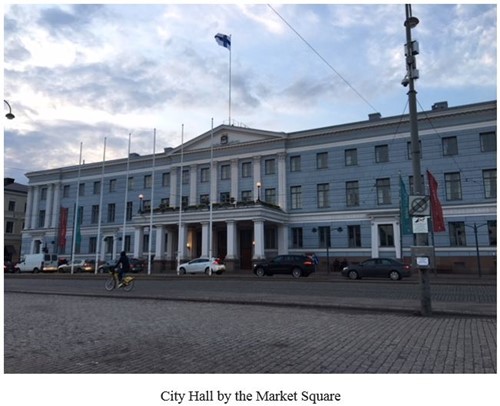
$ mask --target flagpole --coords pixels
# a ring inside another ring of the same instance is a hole
[[[210,261],[213,255],[212,250],[212,237],[213,215],[212,211],[213,205],[213,201],[215,197],[213,194],[212,186],[213,174],[213,117],[211,120],[211,137],[210,160],[210,187],[209,210],[209,217],[208,250]]]
[[[232,50],[231,35],[229,35],[230,42],[229,53],[229,123],[227,124],[231,125],[231,89],[232,79],[231,81],[232,75],[231,67],[232,65],[232,56],[231,58]]]
[[[79,163],[78,170],[76,190],[76,196],[74,216],[73,235],[71,261],[71,269],[70,273],[73,274],[74,272],[74,262],[76,243],[76,236],[78,224],[78,220],[79,192],[79,188],[81,172],[82,156],[82,147],[83,143],[81,141],[80,146]]]
[[[122,238],[121,251],[125,251],[125,239],[127,219],[127,209],[128,191],[129,185],[128,183],[130,164],[131,138],[131,133],[129,133],[128,144],[127,165],[125,182],[125,186],[124,211],[123,221]]]
[[[184,128],[184,124],[182,124],[181,137],[181,150],[180,173],[180,177],[179,200],[179,204],[178,237],[178,244],[177,265],[177,269],[179,269],[181,258],[182,252],[182,248],[184,243],[183,239],[182,226],[182,188],[183,158],[183,150]]]
[[[103,158],[101,171],[100,192],[99,214],[98,215],[98,226],[96,244],[95,270],[94,272],[97,273],[99,266],[100,240],[102,216],[103,199],[104,189],[104,171],[105,165],[106,143],[107,139],[105,136],[104,140],[103,153]]]
[[[153,132],[153,149],[152,172],[151,189],[150,212],[149,232],[148,245],[148,275],[152,274],[151,273],[151,266],[152,266],[151,262],[152,256],[151,257],[152,246],[153,224],[154,191],[155,179],[154,181],[155,173],[155,163],[156,131],[156,127]]]

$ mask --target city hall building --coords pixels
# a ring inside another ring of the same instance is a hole
[[[115,259],[122,248],[132,257],[151,258],[154,272],[173,272],[178,261],[211,255],[223,258],[229,271],[246,272],[251,269],[252,261],[289,253],[315,253],[320,260],[320,270],[326,270],[336,259],[357,262],[372,257],[410,258],[415,236],[404,231],[400,199],[403,186],[411,196],[413,188],[409,115],[383,118],[377,112],[364,121],[288,133],[222,125],[174,148],[166,148],[152,155],[131,154],[120,159],[26,173],[29,188],[22,248],[24,254],[46,251],[65,257]],[[437,194],[443,210],[445,231],[435,232],[429,227],[428,244],[434,246],[437,271],[456,272],[476,272],[479,258],[483,273],[496,273],[496,101],[452,107],[441,101],[418,115],[422,176],[425,186],[425,194],[429,194],[428,170],[438,183]]]

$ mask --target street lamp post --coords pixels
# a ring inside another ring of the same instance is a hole
[[[144,196],[143,194],[139,194],[138,199],[139,197],[139,214],[142,214],[144,210],[143,209],[143,204]]]
[[[257,200],[257,202],[260,202],[261,198],[260,197],[261,185],[262,187],[261,182],[258,182],[256,183],[258,195]]]
[[[471,226],[466,224],[465,226],[473,229],[475,238],[476,256],[477,261],[478,275],[480,279],[482,276],[481,266],[479,249],[478,238],[478,228],[488,225],[486,223],[478,225],[475,222],[473,226]]]
[[[4,99],[4,104],[6,104],[9,110],[9,111],[5,116],[7,119],[11,120],[15,118],[14,114],[12,114],[12,110],[10,104],[5,100]]]
[[[406,13],[406,19],[404,23],[406,31],[406,42],[405,47],[406,65],[407,73],[402,82],[402,86],[408,86],[409,111],[410,123],[412,169],[414,188],[414,195],[424,195],[423,185],[421,175],[421,168],[420,164],[421,156],[418,131],[417,110],[415,85],[414,81],[419,78],[419,73],[416,67],[416,56],[419,52],[417,42],[412,40],[411,30],[417,26],[419,22],[418,18],[412,16],[411,4],[405,5]],[[422,316],[430,316],[432,312],[430,287],[430,283],[428,269],[424,267],[420,269],[421,307],[421,312]],[[427,246],[427,236],[423,233],[416,233],[415,242],[417,247]]]

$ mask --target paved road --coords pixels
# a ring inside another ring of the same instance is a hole
[[[324,309],[214,303],[203,303],[121,297],[93,297],[46,294],[6,293],[5,298],[5,373],[170,373],[496,373],[496,318],[435,316],[427,318],[401,313],[359,312]]]

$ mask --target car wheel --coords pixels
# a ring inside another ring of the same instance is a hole
[[[349,279],[354,280],[355,280],[359,278],[359,276],[357,272],[353,270],[349,271],[348,275]]]
[[[211,269],[207,267],[205,270],[205,274],[209,276],[213,275],[212,274],[212,273]]]
[[[399,273],[400,272],[395,271],[391,271],[389,274],[389,278],[392,280],[399,280],[401,277]]]
[[[185,268],[180,268],[179,271],[179,275],[185,275],[186,273],[186,272]]]
[[[255,273],[258,277],[262,277],[265,276],[265,272],[263,268],[257,268],[255,272]]]
[[[293,268],[292,271],[292,276],[295,278],[300,278],[302,275],[302,270],[299,268]]]

